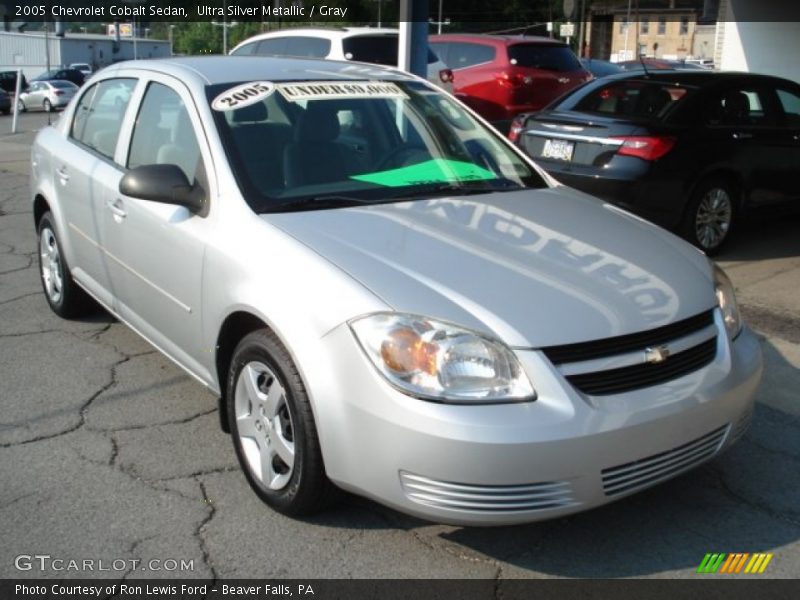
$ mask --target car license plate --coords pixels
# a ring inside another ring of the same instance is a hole
[[[571,161],[574,149],[574,142],[565,140],[551,139],[547,139],[545,143],[542,156],[545,158],[551,158],[559,160]]]

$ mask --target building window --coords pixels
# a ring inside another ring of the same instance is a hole
[[[622,17],[620,21],[620,26],[619,33],[623,34],[627,31],[628,21],[627,17]]]
[[[666,17],[659,17],[658,21],[658,25],[657,34],[660,35],[665,35],[666,33]]]
[[[680,20],[680,27],[679,34],[682,35],[686,35],[688,34],[689,24],[689,19],[687,16],[683,16]]]
[[[645,35],[650,33],[649,32],[649,19],[648,19],[641,21],[640,32],[640,33]]]

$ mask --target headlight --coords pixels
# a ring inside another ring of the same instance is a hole
[[[530,401],[535,400],[535,391],[514,353],[502,342],[452,324],[419,316],[395,313],[377,313],[350,321],[350,326],[367,356],[382,375],[395,387],[403,392],[417,397],[440,402],[472,404]]]
[[[742,329],[742,321],[735,295],[733,286],[729,278],[720,267],[714,264],[714,276],[717,301],[722,313],[723,319],[730,339],[734,339]]]

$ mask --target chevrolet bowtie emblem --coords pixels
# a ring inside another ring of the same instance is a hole
[[[650,347],[645,350],[645,362],[649,364],[656,364],[664,362],[670,355],[670,351],[668,345],[661,345],[663,346]]]

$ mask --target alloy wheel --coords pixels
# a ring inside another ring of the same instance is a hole
[[[695,232],[697,239],[704,249],[713,249],[720,245],[729,232],[733,216],[733,208],[731,198],[727,190],[720,187],[713,187],[707,191],[698,205],[695,218]]]
[[[63,266],[54,232],[49,228],[44,228],[41,232],[40,237],[41,275],[47,295],[53,304],[58,304],[61,300],[63,292]]]
[[[295,462],[294,428],[286,397],[286,390],[274,372],[263,363],[255,361],[247,363],[241,370],[236,383],[234,402],[236,427],[242,450],[252,475],[266,487],[273,490],[279,490],[287,486],[293,474]]]

